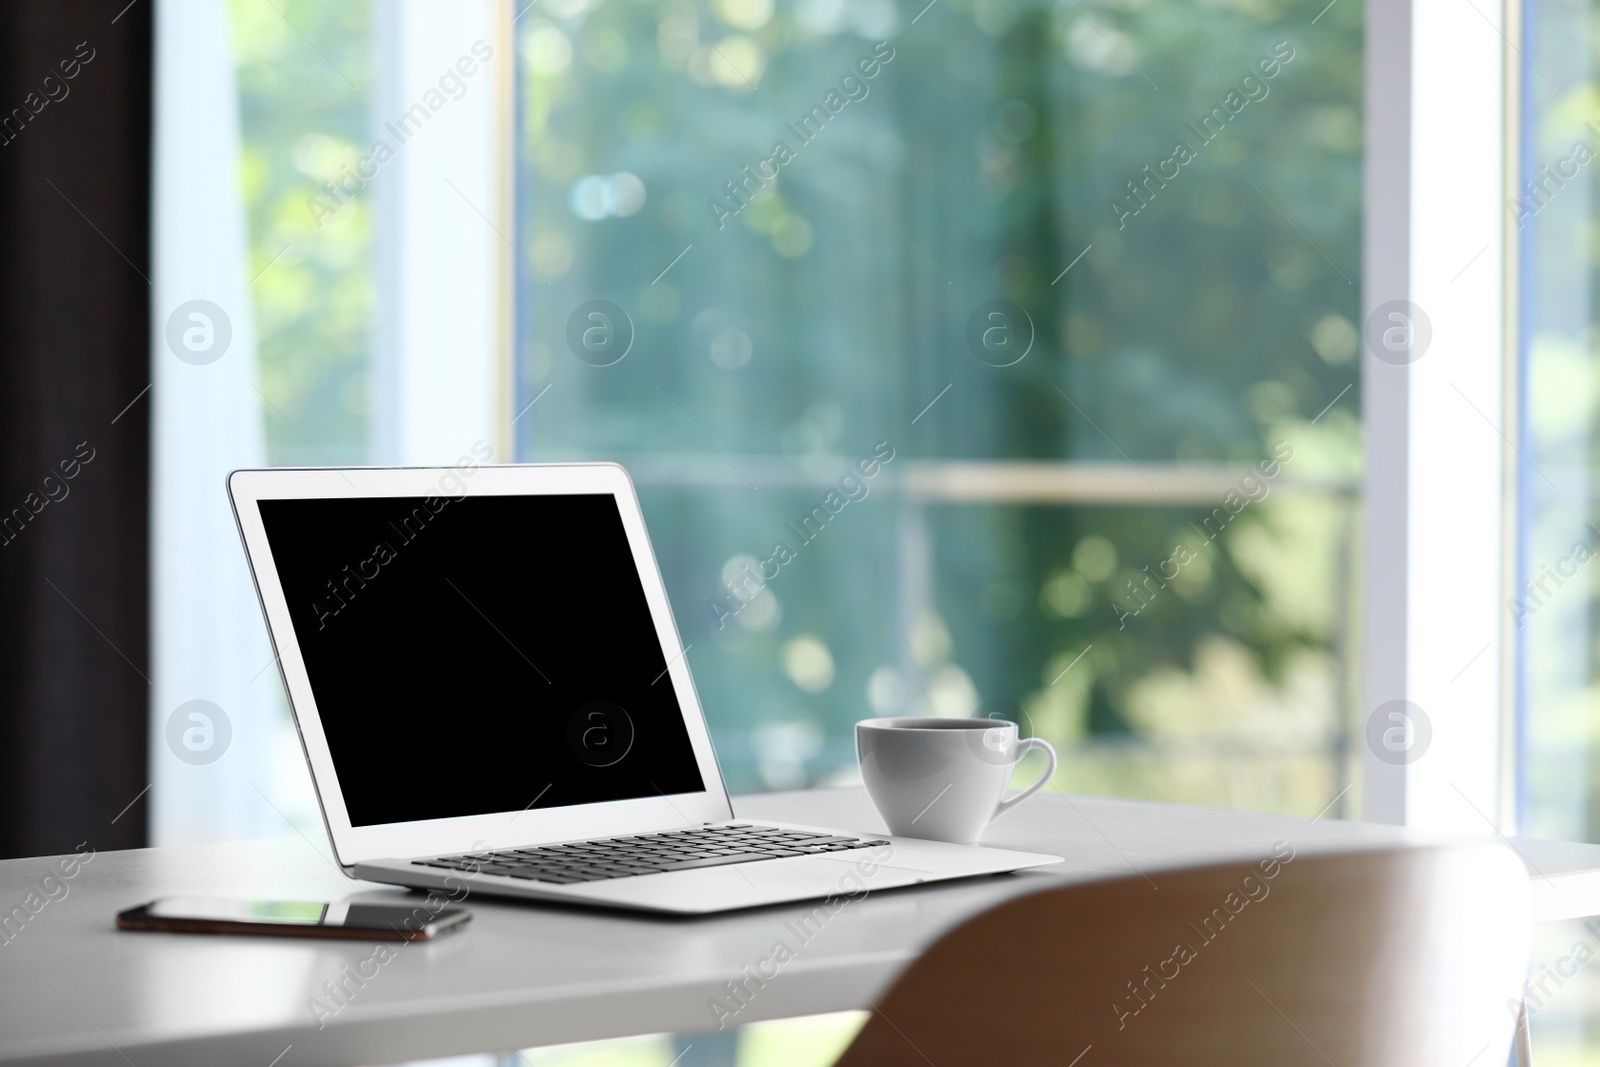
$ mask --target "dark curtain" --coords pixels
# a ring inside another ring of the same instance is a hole
[[[149,298],[152,0],[53,0],[0,6],[0,857],[70,852],[85,840],[98,850],[141,846],[146,842],[148,680]]]

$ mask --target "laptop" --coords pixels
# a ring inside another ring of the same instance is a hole
[[[605,463],[481,467],[466,460],[457,468],[238,470],[227,480],[233,508],[337,863],[349,877],[418,888],[678,914],[700,914],[1012,871],[1059,862],[1054,856],[880,835],[868,830],[735,819],[632,482],[622,467]]]

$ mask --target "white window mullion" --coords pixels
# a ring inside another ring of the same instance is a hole
[[[1428,725],[1384,713],[1367,735],[1364,814],[1371,819],[1471,834],[1484,834],[1501,814],[1501,631],[1505,453],[1511,445],[1504,417],[1504,124],[1502,11],[1488,5],[1430,0],[1369,4],[1367,18],[1367,158],[1363,312],[1366,319],[1363,377],[1367,454],[1363,725],[1389,701],[1405,700],[1420,709]]]
[[[402,465],[453,464],[478,440],[493,445],[497,462],[509,462],[506,433],[509,375],[509,241],[515,238],[509,211],[510,162],[507,147],[513,64],[505,0],[465,0],[448,4],[419,0],[396,0],[376,5],[378,78],[373,126],[373,151],[389,157],[368,167],[378,202],[377,247],[379,309],[374,337],[374,461]]]

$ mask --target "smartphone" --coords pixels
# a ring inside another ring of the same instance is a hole
[[[461,926],[472,917],[466,908],[447,905],[434,911],[420,901],[414,906],[353,902],[322,902],[192,897],[173,897],[159,899],[118,913],[116,922],[119,929],[130,930],[407,941],[431,939],[443,931]]]

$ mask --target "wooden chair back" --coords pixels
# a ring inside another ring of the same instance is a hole
[[[872,1015],[836,1067],[992,1067],[1181,1064],[1185,1067],[1231,1067],[1254,1063],[1354,1067],[1494,1067],[1506,1063],[1531,947],[1527,872],[1509,849],[1491,844],[1302,856],[1281,842],[1258,861],[1064,886],[1014,899],[968,921],[943,936],[876,1001]]]

